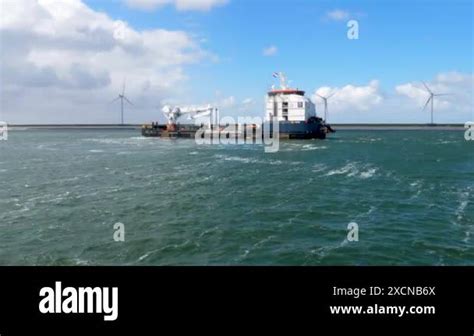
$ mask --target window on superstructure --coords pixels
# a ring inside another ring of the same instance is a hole
[[[304,107],[304,103],[302,102],[298,102],[298,108],[303,108]]]
[[[282,115],[283,117],[287,117],[288,115],[288,102],[283,102],[282,105]]]

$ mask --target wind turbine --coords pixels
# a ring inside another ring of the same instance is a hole
[[[429,87],[427,86],[425,82],[422,82],[424,86],[429,94],[430,95],[423,108],[423,110],[425,110],[428,104],[431,102],[431,123],[433,126],[434,122],[433,118],[434,102],[434,97],[448,95],[444,93],[438,94],[433,93]]]
[[[333,93],[328,96],[323,96],[317,93],[315,94],[320,97],[323,100],[324,104],[324,119],[326,123],[327,121],[328,103],[328,99],[332,97],[335,93]]]
[[[133,105],[130,101],[125,95],[125,81],[124,79],[122,92],[121,94],[119,93],[118,97],[113,100],[112,102],[114,102],[120,99],[121,103],[121,125],[124,125],[124,100],[128,103],[133,106]]]

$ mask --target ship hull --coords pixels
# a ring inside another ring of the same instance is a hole
[[[258,132],[256,126],[247,125],[247,128],[236,125],[234,129],[241,131],[231,133],[226,131],[226,126],[218,126],[204,127],[193,125],[177,125],[171,130],[167,129],[166,125],[144,125],[142,128],[142,135],[146,137],[181,138],[195,138],[197,133],[201,128],[200,136],[207,134],[214,138],[224,136],[227,138],[232,137],[255,138],[258,136],[265,136],[263,132],[268,131],[270,137],[273,137],[273,126],[271,123],[262,128],[261,132]],[[322,123],[292,122],[286,122],[284,121],[279,123],[279,129],[278,133],[280,139],[325,139],[327,134],[332,131],[331,126]]]

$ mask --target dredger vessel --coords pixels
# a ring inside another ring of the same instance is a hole
[[[323,119],[317,116],[315,104],[305,95],[305,91],[288,87],[285,74],[279,72],[272,75],[280,80],[280,87],[276,88],[273,86],[266,96],[264,119],[259,123],[252,123],[229,125],[229,123],[221,124],[218,109],[210,106],[204,107],[175,107],[165,106],[162,111],[168,120],[166,126],[154,122],[142,126],[142,135],[149,137],[171,137],[194,138],[198,131],[203,138],[207,131],[212,137],[225,135],[225,137],[240,137],[249,138],[260,136],[265,129],[271,132],[270,136],[273,137],[274,123],[278,121],[278,137],[282,139],[325,139],[328,133],[336,132]],[[186,114],[190,119],[201,120],[207,117],[207,122],[199,124],[178,124],[178,119]]]

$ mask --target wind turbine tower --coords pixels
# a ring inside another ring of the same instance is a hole
[[[333,93],[328,96],[323,96],[319,94],[316,93],[316,95],[320,97],[323,100],[324,104],[324,118],[325,122],[327,122],[328,106],[328,100],[336,93]]]
[[[124,125],[124,100],[128,103],[133,106],[133,105],[130,101],[125,95],[125,82],[124,80],[123,86],[122,93],[117,96],[112,102],[114,102],[120,99],[121,103],[121,125]]]
[[[447,95],[448,94],[443,93],[439,94],[435,94],[427,85],[425,82],[422,82],[424,86],[429,94],[429,97],[425,104],[423,108],[423,110],[425,110],[428,104],[431,103],[431,125],[435,124],[434,123],[434,99],[435,97]]]

